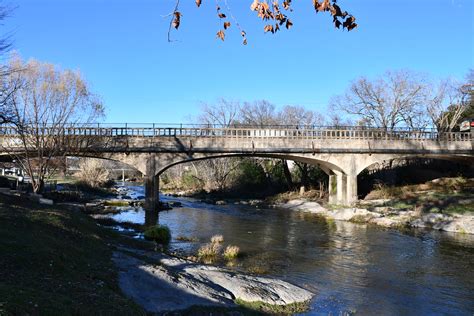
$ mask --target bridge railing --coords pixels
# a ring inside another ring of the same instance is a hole
[[[410,140],[414,141],[429,140],[458,141],[469,141],[473,139],[472,133],[468,132],[448,132],[442,133],[432,130],[404,130],[388,131],[377,129],[359,129],[319,128],[315,129],[285,128],[235,128],[183,127],[98,127],[88,126],[86,127],[71,127],[59,128],[45,127],[32,129],[27,131],[27,133],[53,136],[54,135],[89,136],[112,137],[178,137],[221,138],[250,139],[274,138],[287,139],[336,139],[359,140]],[[10,126],[0,126],[0,136],[5,135],[15,136],[19,134],[17,128]]]

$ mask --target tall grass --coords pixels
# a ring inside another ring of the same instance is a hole
[[[200,247],[197,254],[198,260],[204,263],[209,264],[216,262],[218,260],[221,249],[222,248],[219,243],[211,243],[213,242],[204,245],[204,246]]]
[[[228,245],[224,251],[223,256],[226,260],[233,260],[237,258],[239,256],[240,252],[240,248],[237,246]]]

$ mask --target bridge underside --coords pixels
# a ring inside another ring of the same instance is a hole
[[[391,154],[335,153],[331,154],[317,153],[313,154],[309,153],[296,154],[290,153],[281,154],[271,153],[227,153],[223,154],[207,153],[195,153],[191,154],[181,153],[129,153],[127,154],[111,154],[108,158],[120,161],[133,166],[143,173],[145,181],[146,204],[147,208],[155,208],[159,201],[158,195],[159,187],[159,176],[167,169],[178,164],[199,160],[229,157],[258,157],[291,160],[306,163],[320,167],[329,177],[329,204],[352,205],[358,200],[357,176],[365,169],[375,164],[382,164],[397,159],[422,158],[433,158],[468,163],[474,163],[473,155],[455,154]]]

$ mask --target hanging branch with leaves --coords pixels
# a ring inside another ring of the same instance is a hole
[[[293,11],[292,6],[292,0],[285,0],[280,4],[279,0],[253,0],[250,6],[251,10],[256,12],[258,18],[262,19],[266,23],[263,28],[265,33],[271,32],[273,34],[279,31],[283,26],[289,30],[293,25],[293,21],[288,17],[287,13]],[[337,3],[337,0],[312,0],[313,7],[316,13],[323,12],[329,12],[333,18],[334,26],[339,29],[341,28],[351,31],[357,27],[356,18],[346,11],[343,11]],[[216,0],[216,8],[218,19],[223,20],[222,24],[223,26],[216,34],[218,38],[224,41],[226,32],[232,25],[227,16],[222,10],[220,0]],[[168,41],[171,42],[170,34],[173,28],[178,30],[181,23],[182,14],[179,10],[180,0],[177,0],[173,11],[164,17],[171,17],[168,33]],[[246,45],[247,41],[246,33],[241,27],[233,15],[227,0],[224,0],[225,8],[236,26],[238,28],[243,39],[243,44]],[[194,0],[198,9],[202,4],[202,0]]]

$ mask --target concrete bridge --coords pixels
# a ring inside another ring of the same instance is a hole
[[[435,131],[385,131],[376,129],[346,128],[322,128],[302,127],[298,128],[272,127],[227,127],[223,128],[199,127],[158,127],[154,126],[142,127],[118,126],[104,127],[98,126],[93,127],[45,128],[35,131],[49,137],[62,137],[69,146],[69,155],[85,156],[116,160],[127,164],[139,170],[144,176],[147,207],[154,208],[158,202],[159,176],[167,169],[177,164],[198,160],[226,157],[248,156],[292,160],[319,166],[329,177],[329,203],[350,205],[357,201],[357,176],[366,168],[396,159],[420,157],[442,159],[470,163],[474,163],[474,132],[439,133]],[[18,153],[24,152],[25,148],[19,145],[19,135],[13,127],[0,127],[0,142],[5,154],[7,149]]]

